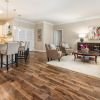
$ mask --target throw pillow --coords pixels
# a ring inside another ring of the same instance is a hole
[[[66,42],[65,47],[66,48],[70,48],[68,44]]]
[[[50,44],[50,48],[54,50],[56,50],[56,46],[54,44]]]

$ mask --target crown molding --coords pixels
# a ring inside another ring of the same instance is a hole
[[[38,21],[34,23],[37,24],[45,24],[54,25],[54,24],[47,21]]]
[[[43,21],[44,24],[54,25],[54,24],[47,21]]]
[[[91,17],[79,18],[80,19],[70,21],[68,22],[55,24],[55,26],[58,25],[70,24],[75,23],[86,21],[94,20],[99,19],[100,19],[100,16],[93,16]]]
[[[26,23],[33,25],[35,25],[35,23],[29,20],[22,18],[15,18],[15,21]]]

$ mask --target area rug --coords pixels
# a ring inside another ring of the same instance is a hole
[[[83,62],[79,59],[78,59],[74,61],[74,56],[73,55],[69,55],[67,56],[63,56],[60,62],[56,60],[48,62],[47,63],[47,64],[62,68],[68,69],[73,71],[82,73],[88,75],[94,76],[100,78],[100,57],[98,57],[97,61],[97,65],[94,61],[88,62]]]

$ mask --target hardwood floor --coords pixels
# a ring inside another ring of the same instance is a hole
[[[54,67],[46,64],[46,57],[45,53],[31,53],[30,59],[29,60],[27,64],[23,63],[19,64],[19,65],[17,68],[15,67],[7,73],[2,71],[1,69],[0,73],[0,100],[100,100],[100,79],[95,77],[92,77],[82,74],[60,68]]]

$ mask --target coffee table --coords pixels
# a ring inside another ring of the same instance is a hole
[[[99,53],[93,51],[87,52],[89,53],[84,53],[80,51],[75,51],[77,52],[73,52],[74,56],[74,60],[78,59],[78,58],[83,60],[84,62],[85,60],[85,58],[88,57],[90,61],[91,60],[95,61],[96,64],[97,62],[97,58],[99,55]]]

